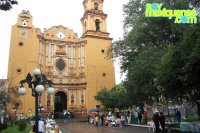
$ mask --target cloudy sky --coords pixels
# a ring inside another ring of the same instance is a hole
[[[82,26],[80,20],[83,14],[83,8],[82,4],[83,0],[19,0],[19,4],[13,7],[13,9],[9,11],[0,11],[0,62],[1,60],[0,67],[0,78],[7,78],[7,73],[9,50],[11,30],[11,26],[17,22],[17,17],[19,13],[23,10],[29,10],[33,18],[33,24],[34,26],[43,30],[45,28],[49,28],[56,25],[62,25],[71,29],[75,32],[77,32],[79,37],[81,36],[82,32]],[[104,0],[104,13],[108,14],[107,23],[107,29],[113,39],[116,40],[123,37],[123,29],[122,31],[123,22],[122,24],[123,18],[122,5],[127,3],[130,0]],[[120,70],[115,63],[116,79],[116,83],[119,83],[122,79],[119,72]]]

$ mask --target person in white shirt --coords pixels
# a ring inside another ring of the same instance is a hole
[[[38,132],[41,133],[45,133],[45,127],[44,122],[40,119],[38,123]]]

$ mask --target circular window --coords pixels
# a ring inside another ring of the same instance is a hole
[[[57,69],[61,71],[65,68],[65,63],[62,59],[58,59],[60,60],[57,60],[56,65]]]

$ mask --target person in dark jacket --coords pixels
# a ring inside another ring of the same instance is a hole
[[[153,120],[155,125],[155,133],[159,133],[159,121],[160,123],[159,116],[159,112],[157,110],[153,116]]]
[[[160,119],[160,124],[162,129],[162,133],[165,133],[165,117],[163,113],[164,112],[160,112],[159,121]]]
[[[176,118],[179,123],[181,122],[181,114],[179,110],[176,112]]]

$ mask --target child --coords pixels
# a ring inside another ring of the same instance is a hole
[[[104,125],[107,126],[109,125],[109,123],[108,119],[105,119]]]
[[[95,126],[98,126],[99,119],[98,115],[95,115]]]

